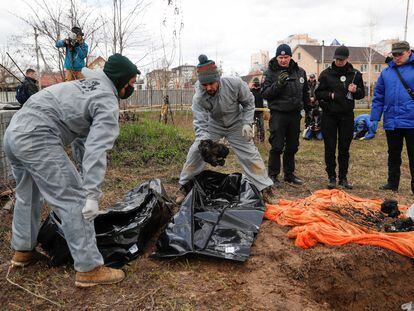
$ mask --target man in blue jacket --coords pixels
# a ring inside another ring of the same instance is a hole
[[[409,43],[405,41],[400,41],[392,45],[392,50],[393,60],[389,62],[389,66],[382,71],[375,87],[370,121],[379,121],[384,113],[383,122],[383,127],[386,133],[388,148],[388,180],[386,184],[380,187],[381,190],[388,190],[397,191],[399,186],[400,178],[401,154],[403,146],[403,141],[405,138],[409,162],[411,177],[411,189],[414,193],[414,183],[413,179],[414,173],[414,95],[411,90],[414,90],[414,56],[411,51]]]
[[[84,78],[81,71],[84,66],[85,68],[85,60],[87,56],[88,52],[88,45],[85,43],[83,38],[84,34],[80,27],[72,27],[72,34],[66,39],[58,40],[56,43],[56,47],[59,48],[64,47],[66,50],[66,54],[64,63],[65,73],[65,80],[68,81],[75,80]]]
[[[378,122],[376,121],[370,121],[370,115],[368,114],[364,114],[357,116],[354,121],[354,139],[357,140],[369,140],[375,137],[376,132],[377,130]]]

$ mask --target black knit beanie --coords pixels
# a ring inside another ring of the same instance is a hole
[[[138,69],[136,65],[131,62],[128,58],[120,54],[116,53],[116,54],[110,56],[104,66],[103,71],[114,84],[118,92],[128,83],[130,79],[137,75],[141,73]]]

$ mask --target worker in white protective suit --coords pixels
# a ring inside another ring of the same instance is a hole
[[[255,107],[254,98],[246,83],[237,77],[221,77],[215,63],[204,55],[200,55],[197,68],[198,80],[195,87],[195,94],[193,98],[192,108],[196,138],[188,153],[187,158],[181,173],[179,183],[181,187],[176,201],[179,205],[184,199],[189,190],[188,183],[193,177],[203,171],[205,164],[198,148],[200,140],[209,139],[216,141],[226,138],[242,166],[247,177],[262,193],[265,201],[270,202],[273,195],[272,190],[273,181],[268,177],[267,171],[261,156],[253,141],[253,131],[252,126]]]
[[[16,183],[16,201],[14,209],[12,232],[12,247],[15,251],[11,263],[15,266],[26,266],[34,260],[43,198],[61,220],[63,232],[73,259],[76,272],[75,285],[81,287],[121,282],[126,274],[121,270],[104,267],[103,259],[97,247],[93,220],[99,213],[98,202],[102,195],[101,188],[106,171],[106,152],[111,149],[119,133],[118,117],[119,113],[118,100],[129,97],[134,91],[133,85],[139,72],[136,66],[127,58],[119,54],[110,56],[103,69],[94,71],[84,67],[82,71],[85,79],[56,84],[33,95],[13,117],[4,135],[4,150],[11,164]],[[75,140],[84,141],[82,161],[82,178],[63,148],[69,145]]]

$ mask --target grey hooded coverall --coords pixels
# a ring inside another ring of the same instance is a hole
[[[119,133],[118,117],[119,113],[117,91],[113,83],[101,70],[95,71],[84,68],[82,72],[86,79],[56,84],[33,95],[13,117],[4,137],[4,150],[11,164],[16,183],[16,200],[14,211],[12,230],[12,248],[19,251],[31,251],[36,245],[40,222],[40,215],[43,197],[61,220],[63,232],[73,258],[75,270],[81,272],[87,272],[104,263],[103,259],[97,247],[93,222],[84,220],[82,211],[87,198],[98,200],[102,195],[100,188],[103,182],[106,170],[106,152],[111,149]],[[65,152],[64,147],[70,145],[77,137],[85,140],[82,165],[83,179],[79,174]]]
[[[195,176],[203,171],[205,164],[198,149],[199,141],[205,139],[210,139],[214,141],[219,141],[222,137],[226,138],[239,160],[247,177],[260,191],[274,184],[268,176],[266,168],[258,150],[252,141],[248,141],[242,134],[242,128],[244,124],[253,124],[254,108],[255,110],[254,98],[246,83],[237,77],[221,77],[218,90],[214,96],[209,95],[203,88],[199,82],[196,83],[192,106],[193,118],[193,123],[196,135],[196,140],[190,148],[184,166],[180,175],[179,185],[183,186]]]

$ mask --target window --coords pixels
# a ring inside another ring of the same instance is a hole
[[[301,53],[300,52],[296,55],[298,56],[298,60],[301,60]]]
[[[375,64],[375,72],[377,73],[381,72],[381,64]]]
[[[361,71],[362,73],[367,72],[368,66],[367,64],[361,64]]]

